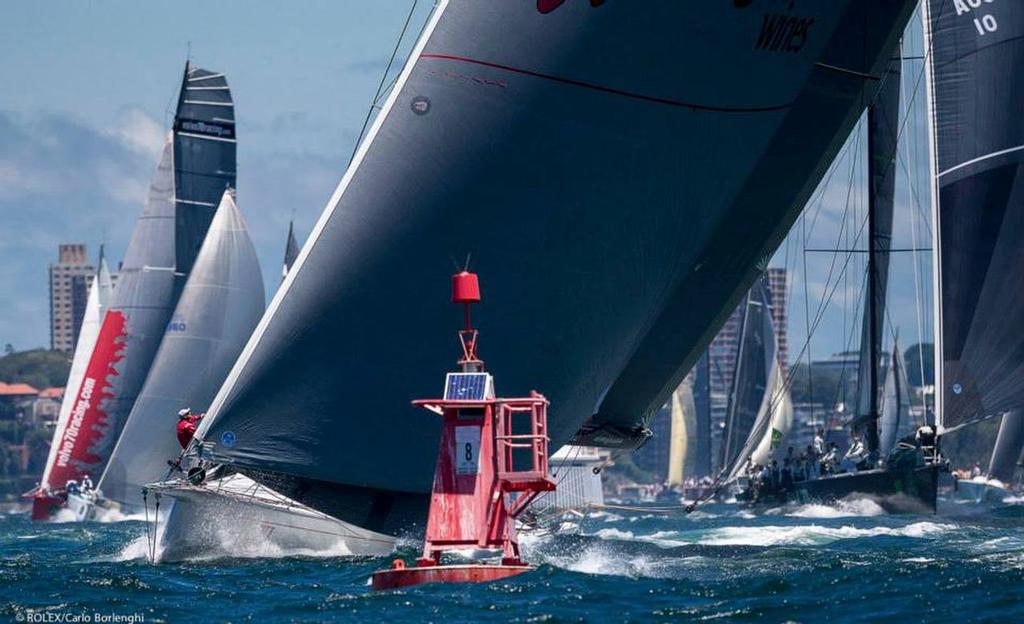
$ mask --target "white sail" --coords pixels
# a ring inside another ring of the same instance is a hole
[[[161,343],[152,367],[99,485],[105,497],[129,505],[141,505],[141,489],[144,484],[161,479],[168,471],[167,460],[176,457],[180,450],[175,436],[176,412],[188,406],[198,413],[206,409],[263,313],[264,305],[263,281],[256,254],[245,223],[230,192],[226,190]]]
[[[765,395],[758,421],[767,421],[768,425],[763,432],[758,442],[750,456],[754,464],[767,465],[773,460],[781,461],[787,451],[787,443],[793,420],[793,407],[789,392],[782,375],[782,371],[776,357],[770,373],[768,389]],[[758,431],[760,427],[756,426],[754,431]]]
[[[786,444],[793,420],[793,407],[779,359],[778,338],[773,324],[766,282],[762,278],[751,292],[748,300],[745,333],[740,350],[733,399],[733,404],[743,404],[745,411],[756,413],[739,452],[729,454],[725,461],[731,462],[730,477],[740,476],[750,463],[763,466],[769,465],[772,460],[780,460],[786,455]],[[733,417],[733,427],[742,418]]]
[[[56,439],[64,430],[70,417],[75,399],[98,337],[103,315],[112,298],[113,282],[106,261],[101,252],[98,270],[90,288],[85,311],[83,317],[68,379],[65,385],[64,393],[55,430],[55,439],[51,444],[47,461],[41,481],[42,489],[48,489],[53,485],[62,488],[64,484],[49,484],[51,469],[55,462],[59,446]]]
[[[682,485],[685,477],[691,475],[685,469],[686,465],[693,463],[689,456],[689,442],[692,435],[690,423],[694,422],[696,409],[694,403],[692,377],[688,376],[672,395],[671,400],[671,418],[668,473],[666,482],[670,485]]]

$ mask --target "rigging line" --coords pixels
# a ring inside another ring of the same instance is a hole
[[[839,253],[865,254],[870,252],[865,249],[846,249],[824,248],[809,248],[804,250],[809,253],[828,253],[832,254]],[[884,252],[875,251],[876,254],[885,255],[893,253],[914,253],[929,252],[933,251],[933,247],[925,247],[921,248],[913,247],[901,248],[890,249]]]
[[[914,188],[910,188],[911,200],[911,206],[921,213],[925,214],[923,205],[922,206],[918,192]],[[900,165],[904,172],[907,174],[908,178],[913,177],[912,174],[901,156],[897,156],[896,160]],[[925,220],[924,224],[930,236],[931,232],[931,228],[929,223]]]
[[[824,315],[824,310],[831,302],[840,283],[840,279],[837,277],[836,282],[828,292],[822,303],[823,307],[819,307],[819,313],[808,331],[808,337],[804,342],[798,355],[797,361],[807,353],[810,357],[809,347],[811,338],[816,331],[822,320]],[[782,389],[773,397],[773,401],[781,400],[781,396],[791,387],[793,377],[792,373],[795,369],[795,364],[786,379]],[[867,219],[863,219],[854,242],[855,245],[863,233],[867,223]],[[848,253],[841,269],[841,274],[847,270],[853,255]],[[827,280],[826,288],[829,282]]]
[[[923,373],[924,369],[923,346],[924,334],[922,305],[923,291],[921,287],[920,267],[918,258],[912,258],[914,286],[915,318],[918,337],[918,347],[920,382],[924,386]],[[907,193],[910,204],[917,205],[920,212],[920,207],[915,187],[918,180],[910,175],[910,169],[903,161],[902,154],[899,159],[907,176]],[[918,213],[911,209],[908,214],[912,239],[912,246],[916,248],[918,244]],[[911,142],[917,151],[919,139],[915,125],[911,133]],[[922,415],[927,421],[927,401],[922,391],[921,398]],[[910,158],[910,145],[905,140],[904,145],[905,157]],[[900,87],[904,87],[902,80]],[[903,371],[904,377],[907,372]]]
[[[382,76],[376,92],[372,100],[349,159],[348,163],[351,164],[358,149],[364,137],[367,128],[369,124],[374,110],[378,102],[389,73],[397,56],[403,40],[416,8],[419,0],[413,0],[411,7],[407,15],[399,36]]]

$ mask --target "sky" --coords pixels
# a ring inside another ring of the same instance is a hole
[[[156,3],[86,1],[17,3],[6,6],[0,26],[0,190],[0,342],[21,350],[49,345],[47,272],[61,242],[86,243],[93,258],[102,242],[115,263],[123,255],[170,121],[185,59],[226,74],[235,100],[238,137],[238,200],[259,255],[269,296],[277,287],[289,219],[294,219],[300,242],[307,236],[343,173],[401,29],[413,5],[413,0],[346,0],[285,3],[228,1]],[[866,214],[863,128],[855,133],[771,264],[790,269],[790,355],[794,361],[808,341],[814,359],[857,346],[865,254],[827,254],[803,249],[865,247],[861,226]],[[908,119],[901,140],[894,246],[928,247],[930,235],[922,62],[906,61],[904,80]],[[888,326],[904,347],[931,333],[931,269],[929,255],[904,253],[893,255]],[[432,1],[418,2],[400,59],[429,12]],[[907,30],[906,55],[920,55],[920,24],[915,19]]]

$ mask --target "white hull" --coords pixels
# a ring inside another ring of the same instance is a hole
[[[173,501],[163,527],[158,527],[161,542],[157,557],[159,561],[170,562],[191,559],[296,555],[375,556],[386,555],[394,550],[395,538],[356,527],[291,501],[241,475],[233,475],[194,487],[179,481],[150,486],[151,496],[159,493],[165,506],[169,496]]]
[[[998,504],[1013,494],[1002,482],[995,480],[987,480],[983,478],[969,479],[963,479],[955,481],[954,498],[958,501],[972,502],[978,504]]]
[[[74,521],[90,521],[96,519],[98,510],[96,504],[96,499],[95,494],[90,493],[88,494],[68,494],[66,508],[73,516]]]

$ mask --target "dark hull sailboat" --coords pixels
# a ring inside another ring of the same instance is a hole
[[[818,478],[799,481],[787,486],[772,490],[746,490],[738,499],[745,503],[764,505],[777,505],[789,502],[832,504],[845,499],[865,499],[874,501],[889,513],[936,512],[939,465],[934,462],[906,469],[882,468],[830,475]]]
[[[436,391],[433,371],[446,366],[447,340],[436,329],[452,322],[445,298],[450,259],[472,253],[474,266],[488,275],[485,356],[498,363],[507,388],[542,387],[551,401],[550,441],[633,448],[649,435],[646,424],[680,382],[789,228],[874,91],[914,2],[871,1],[715,3],[697,11],[681,2],[452,2],[440,2],[333,197],[213,405],[199,433],[203,457],[228,464],[295,500],[372,530],[395,531],[424,518],[439,432],[438,424],[414,412],[408,399]]]

